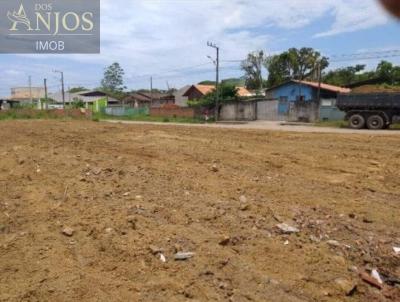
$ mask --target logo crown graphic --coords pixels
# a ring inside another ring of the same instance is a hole
[[[15,10],[11,13],[10,11],[7,12],[7,16],[10,21],[14,23],[13,24],[10,30],[16,31],[17,29],[17,23],[18,25],[20,23],[24,25],[29,29],[27,30],[31,30],[30,20],[28,19],[24,8],[22,4],[21,4],[19,9],[17,13]]]

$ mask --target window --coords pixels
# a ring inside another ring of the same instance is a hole
[[[321,106],[326,107],[330,107],[335,106],[336,102],[336,100],[332,99],[322,99],[321,102]]]

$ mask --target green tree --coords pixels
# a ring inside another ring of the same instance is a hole
[[[384,80],[386,83],[391,85],[400,84],[400,68],[399,66],[395,66],[391,63],[387,61],[381,61],[378,65],[376,71],[376,76]]]
[[[73,101],[71,105],[72,108],[76,109],[83,108],[85,107],[85,103],[80,99],[75,97],[74,96]]]
[[[244,77],[239,77],[241,78],[230,78],[224,79],[220,82],[223,84],[226,84],[233,85],[237,87],[243,87],[247,84],[244,82],[246,81]]]
[[[300,48],[302,49],[292,48],[280,54],[271,57],[266,60],[265,65],[269,73],[268,84],[271,87],[282,83],[291,79],[299,80],[312,79],[318,79],[317,73],[318,67],[320,65],[321,71],[325,69],[329,66],[328,58],[324,57],[317,51],[312,48]]]
[[[329,84],[341,86],[346,86],[353,83],[365,81],[373,79],[379,79],[381,84],[396,85],[400,85],[400,66],[396,66],[389,62],[385,61],[381,61],[378,65],[376,69],[371,71],[365,71],[365,65],[358,65],[345,67],[332,70],[326,73],[323,77],[323,81]]]
[[[233,85],[222,83],[219,87],[219,100],[220,104],[232,102],[237,101],[239,100],[238,93],[238,89]],[[216,91],[214,88],[214,90],[207,94],[202,98],[198,100],[196,100],[188,101],[188,105],[191,106],[195,107],[197,106],[210,108],[214,108],[216,104]]]
[[[262,71],[265,64],[266,59],[263,51],[257,51],[248,54],[247,58],[241,63],[241,68],[245,73],[245,85],[247,89],[254,90],[262,90],[263,86],[263,82]]]
[[[199,85],[215,85],[216,82],[215,81],[205,80],[206,81],[202,81],[197,84]]]
[[[90,90],[86,88],[81,86],[77,86],[79,87],[74,87],[68,90],[69,93],[76,93]]]
[[[125,74],[123,69],[122,68],[119,63],[116,62],[106,68],[104,72],[104,76],[102,81],[101,82],[102,87],[105,91],[116,92],[122,92],[126,87],[123,86],[124,83],[123,78],[124,74]]]
[[[358,81],[362,80],[363,77],[361,73],[365,69],[366,65],[354,65],[356,66],[352,66],[336,69],[337,70],[332,70],[327,73],[323,76],[323,82],[334,85],[341,86],[345,86]]]

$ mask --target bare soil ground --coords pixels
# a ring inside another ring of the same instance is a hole
[[[386,130],[379,130],[375,131],[364,129],[359,130],[347,128],[329,127],[313,126],[312,124],[296,123],[290,123],[279,121],[250,121],[252,122],[226,123],[195,124],[181,123],[169,123],[167,125],[183,127],[191,127],[228,129],[260,130],[277,131],[291,132],[314,133],[326,133],[349,134],[361,134],[381,136],[384,135],[400,135],[400,131],[398,128],[394,128]],[[165,126],[167,123],[157,122],[129,121],[115,120],[105,120],[106,122],[119,124],[142,125],[156,125]]]
[[[144,125],[125,125],[79,121],[4,121],[0,126],[0,301],[348,301],[400,301],[400,258],[393,251],[393,246],[400,246],[400,137],[341,134],[292,133],[267,131]],[[380,290],[360,279],[359,272],[369,273],[376,267],[384,282]],[[282,234],[276,226],[280,221],[300,229],[296,234]],[[194,257],[185,261],[174,261],[175,252],[194,252]]]

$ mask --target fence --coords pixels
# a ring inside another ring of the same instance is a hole
[[[149,114],[149,110],[147,107],[143,108],[137,108],[119,107],[108,107],[104,108],[103,113],[104,113],[111,116],[126,116],[133,117],[137,116],[148,115]]]

